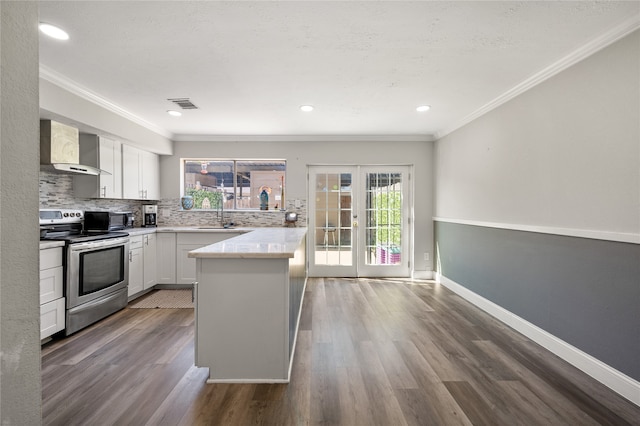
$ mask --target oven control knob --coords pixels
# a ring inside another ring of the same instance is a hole
[[[66,212],[64,213],[63,214],[64,217],[68,217],[69,215],[70,214]]]
[[[80,212],[76,212],[75,216],[76,214],[76,217],[80,217],[81,215],[81,213]]]

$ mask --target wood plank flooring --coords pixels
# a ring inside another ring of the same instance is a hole
[[[429,281],[358,279],[309,279],[306,291],[290,384],[205,384],[209,371],[193,367],[194,321],[192,309],[126,309],[68,338],[51,341],[42,348],[43,425],[449,425],[640,425],[639,408],[439,285]]]

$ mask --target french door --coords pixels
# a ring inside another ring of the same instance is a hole
[[[308,239],[309,275],[329,277],[406,277],[410,275],[410,237],[412,233],[410,227],[410,166],[309,166],[309,234]]]

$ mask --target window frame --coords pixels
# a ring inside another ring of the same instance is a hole
[[[218,157],[185,157],[180,159],[180,197],[186,196],[186,166],[187,162],[233,162],[233,195],[238,193],[237,177],[238,175],[237,163],[254,162],[266,162],[282,163],[284,167],[283,174],[281,197],[286,187],[287,167],[287,160],[283,158],[240,158]],[[268,210],[262,210],[259,208],[237,208],[237,197],[233,197],[233,207],[224,207],[224,211],[249,212],[271,212],[284,210],[285,206],[280,204],[287,199],[283,197],[280,200],[278,209],[272,208]],[[195,208],[187,210],[191,212],[209,212],[219,210],[213,206],[209,209]]]

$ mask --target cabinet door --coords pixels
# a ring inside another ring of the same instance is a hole
[[[188,252],[199,248],[203,247],[203,244],[177,244],[177,284],[191,284],[196,281],[196,258],[188,258]]]
[[[118,199],[122,198],[122,176],[121,143],[113,140],[107,139],[91,134],[80,134],[80,160],[81,164],[92,166],[108,172],[110,174],[101,174],[97,176],[82,175],[74,176],[73,181],[74,192],[77,197],[96,198],[105,198]]]
[[[129,275],[128,296],[134,295],[142,291],[144,288],[143,242],[142,236],[130,237],[129,266]]]
[[[176,284],[176,233],[156,233],[157,243],[156,241],[157,247],[156,253],[157,257],[157,282],[160,284]]]
[[[140,172],[140,150],[136,148],[126,145],[122,145],[122,197],[125,199],[142,199]]]
[[[99,198],[122,198],[122,174],[121,169],[122,165],[121,156],[121,143],[103,138],[99,138],[99,168],[110,173],[110,175],[102,174],[99,177],[100,184],[99,187]]]
[[[157,282],[157,264],[156,259],[157,245],[156,234],[143,234],[144,246],[144,288],[145,290],[154,286]]]
[[[191,233],[187,232],[181,233],[177,233],[176,241],[177,251],[177,284],[190,284],[196,281],[196,258],[188,258],[188,252],[212,244],[243,234],[239,232],[223,231],[225,232],[203,232]]]
[[[142,151],[141,156],[141,175],[143,195],[144,199],[156,200],[159,199],[160,194],[159,175],[159,155],[150,152]]]
[[[40,305],[40,327],[41,339],[48,337],[59,331],[63,330],[65,327],[65,298],[63,297],[53,301]]]

